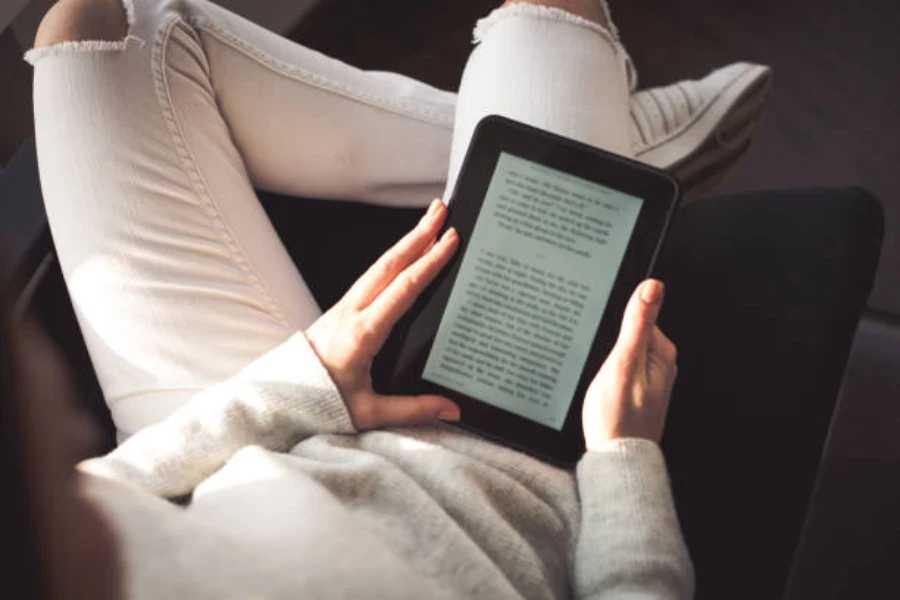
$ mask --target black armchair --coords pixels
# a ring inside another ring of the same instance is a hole
[[[669,288],[661,325],[679,347],[679,374],[664,443],[679,514],[698,574],[698,598],[772,598],[783,592],[804,520],[853,337],[875,276],[884,225],[879,201],[863,190],[851,188],[769,192],[703,200],[680,210],[657,269]],[[0,175],[0,232],[13,265],[14,285],[20,306],[32,309],[71,361],[81,402],[105,425],[107,448],[114,444],[114,431],[78,328],[53,251],[40,196],[33,142],[27,143]],[[287,198],[261,192],[260,199],[319,303],[329,307],[370,262],[417,219],[419,211],[366,206],[356,203]],[[354,252],[346,252],[346,239],[354,240]]]

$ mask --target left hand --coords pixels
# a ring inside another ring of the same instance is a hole
[[[346,294],[307,330],[306,335],[312,347],[330,374],[346,404],[354,426],[360,431],[379,427],[416,425],[441,420],[453,421],[460,419],[460,409],[453,401],[438,395],[402,396],[379,395],[373,391],[371,376],[372,362],[395,324],[432,280],[448,262],[458,246],[458,235],[452,227],[438,240],[434,239],[446,217],[446,208],[440,200],[434,200],[419,223],[382,256],[357,280]]]

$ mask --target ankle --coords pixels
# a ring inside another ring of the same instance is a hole
[[[606,29],[611,29],[611,24],[608,18],[605,6],[605,0],[506,0],[504,6],[516,4],[532,4],[561,9],[573,14],[594,22],[599,24]]]

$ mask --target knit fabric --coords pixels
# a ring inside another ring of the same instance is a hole
[[[303,335],[298,333],[229,381],[201,393],[164,422],[140,431],[109,455],[80,464],[84,493],[102,508],[119,537],[128,598],[321,598],[325,597],[498,598],[690,598],[693,592],[693,573],[674,510],[664,460],[657,445],[646,440],[620,439],[584,456],[574,474],[447,426],[356,433],[337,389]]]

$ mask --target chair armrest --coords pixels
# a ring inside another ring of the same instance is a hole
[[[32,138],[22,145],[0,174],[0,236],[8,280],[4,282],[12,298],[19,300],[22,294],[33,293],[42,272],[46,271],[47,262],[52,253],[51,237],[41,194],[34,139]],[[24,297],[23,302],[29,301]]]
[[[115,432],[77,323],[54,251],[41,193],[34,139],[29,139],[16,153],[0,175],[0,241],[6,272],[0,275],[0,282],[15,303],[17,316],[27,312],[38,320],[63,353],[74,376],[73,381],[79,405],[93,415],[102,432],[101,451],[107,451],[114,446]]]

